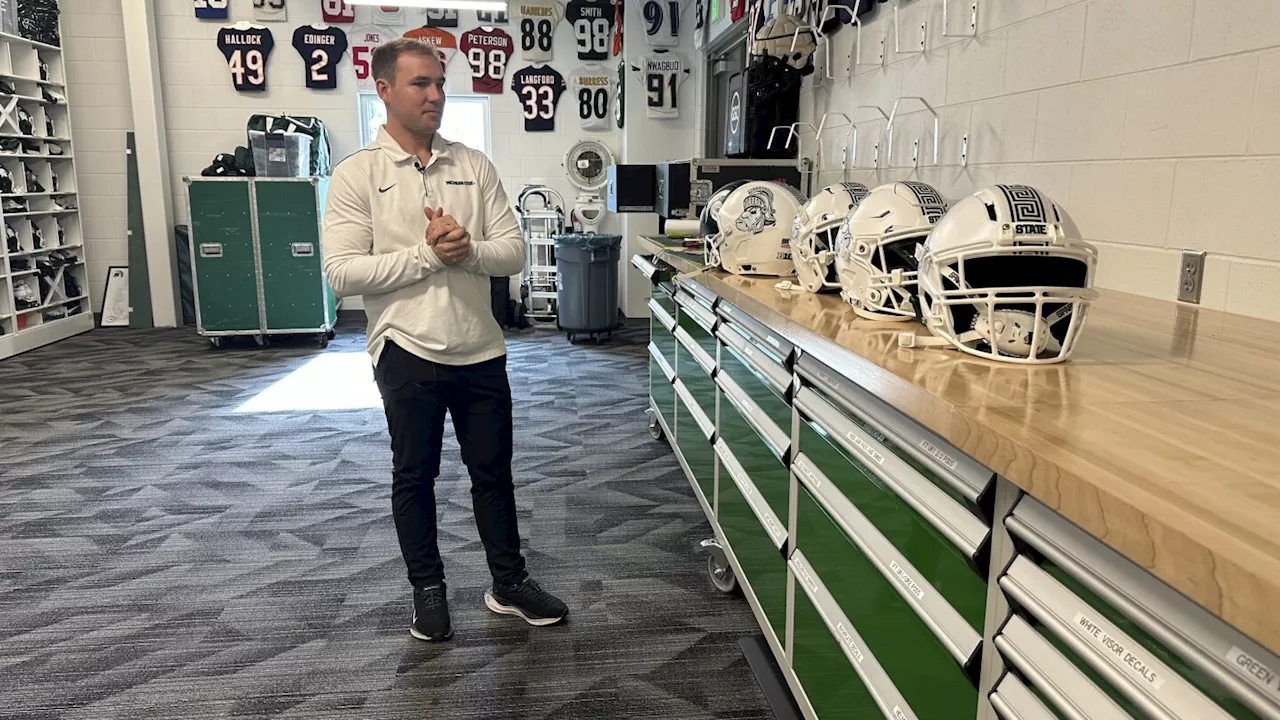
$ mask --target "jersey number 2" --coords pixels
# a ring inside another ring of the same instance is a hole
[[[328,51],[321,49],[315,49],[311,56],[313,61],[310,67],[311,78],[314,83],[324,83],[330,81],[330,76],[326,69],[330,60]]]
[[[261,51],[256,49],[244,50],[237,49],[231,55],[229,62],[229,67],[237,86],[250,85],[259,86],[265,83],[265,68],[264,57]]]
[[[677,74],[673,73],[666,76],[665,81],[663,75],[657,74],[649,74],[646,79],[648,94],[648,107],[657,108],[667,107],[664,95],[670,94],[670,109],[677,109]]]

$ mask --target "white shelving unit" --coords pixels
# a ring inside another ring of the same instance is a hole
[[[70,113],[66,91],[64,58],[61,48],[0,32],[0,82],[8,87],[0,87],[0,164],[12,176],[12,192],[0,194],[0,224],[4,224],[0,250],[0,360],[94,328],[90,302],[72,140]],[[62,154],[50,152],[51,144],[58,146]],[[20,108],[30,119],[21,118]]]

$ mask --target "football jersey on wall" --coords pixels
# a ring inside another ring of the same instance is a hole
[[[337,89],[337,66],[348,49],[348,40],[346,34],[336,27],[318,28],[311,26],[302,26],[295,30],[292,43],[303,59],[306,88],[315,89]]]
[[[493,94],[502,93],[506,67],[514,51],[514,40],[505,32],[495,28],[477,28],[463,34],[460,45],[460,49],[470,66],[473,83],[473,92]]]
[[[524,128],[526,132],[536,132],[551,131],[555,129],[555,114],[558,102],[566,86],[564,79],[557,71],[548,66],[528,66],[513,74],[512,88],[521,102],[524,120]]]
[[[678,95],[680,86],[688,75],[683,59],[677,54],[670,52],[657,52],[639,57],[637,67],[641,73],[646,94],[646,116],[655,119],[673,119],[679,117]]]
[[[482,26],[506,25],[510,22],[507,12],[503,11],[487,11],[477,10],[476,15],[477,23]]]
[[[261,22],[282,22],[287,20],[287,13],[286,0],[253,0],[254,14],[254,20]]]
[[[680,33],[681,16],[685,3],[680,0],[644,0],[642,7],[643,23],[647,44],[657,47],[677,47]]]
[[[354,23],[356,11],[355,6],[348,3],[343,0],[320,0],[322,11],[322,22],[339,24],[348,23]]]
[[[451,27],[454,28],[458,27],[459,15],[457,9],[448,9],[428,8],[426,11],[426,27],[435,28]]]
[[[348,37],[358,88],[367,90],[375,88],[375,80],[372,76],[372,54],[377,47],[397,37],[395,32],[387,29],[373,26],[366,26],[352,30]]]
[[[424,40],[436,48],[445,67],[456,53],[458,49],[457,40],[452,34],[445,30],[437,28],[422,27],[404,33],[404,37]]]
[[[395,27],[401,26],[406,23],[404,10],[396,5],[376,5],[372,6],[373,16],[373,24],[382,26]]]
[[[569,82],[571,97],[574,101],[581,128],[585,130],[598,131],[607,131],[611,124],[613,88],[615,80],[613,74],[602,65],[577,67],[570,75]]]
[[[274,47],[274,40],[271,31],[265,28],[251,28],[240,30],[233,26],[220,28],[217,44],[227,61],[236,90],[244,92],[258,92],[266,90],[266,69],[267,61]]]
[[[615,13],[615,8],[609,0],[570,0],[566,7],[565,18],[573,28],[577,58],[586,61],[602,61],[608,58],[611,47]]]
[[[520,42],[523,59],[533,62],[547,62],[553,59],[553,40],[555,29],[563,17],[563,7],[555,0],[522,0],[518,6],[520,14]]]
[[[194,10],[196,19],[209,20],[224,20],[229,19],[229,0],[194,0]]]

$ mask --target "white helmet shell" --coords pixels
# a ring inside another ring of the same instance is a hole
[[[791,257],[791,238],[794,216],[801,211],[806,199],[799,191],[784,184],[762,181],[751,181],[733,190],[720,209],[718,217],[719,237],[718,253],[723,269],[734,274],[747,275],[789,276],[795,272]]]
[[[1096,294],[1092,289],[1097,250],[1083,239],[1067,214],[1044,193],[1026,185],[997,185],[983,189],[956,204],[932,232],[922,248],[919,270],[919,287],[922,318],[931,332],[966,353],[1007,362],[1037,364],[1060,362],[1068,358],[1083,327],[1088,306]]]
[[[785,13],[780,13],[758,29],[751,47],[751,55],[766,55],[782,59],[796,69],[804,69],[818,46],[816,35],[812,29],[806,27],[794,17]]]
[[[841,287],[834,268],[836,237],[840,227],[847,217],[868,194],[868,189],[863,184],[845,182],[826,187],[807,202],[801,212],[795,216],[792,239],[792,255],[799,284],[809,292],[821,292],[825,290],[837,290]]]
[[[711,266],[721,266],[720,247],[721,241],[718,217],[720,209],[731,192],[748,181],[740,180],[728,183],[715,191],[700,213],[700,232],[704,239],[704,246],[707,256],[706,263]]]
[[[948,203],[939,191],[924,182],[904,181],[879,186],[871,191],[847,218],[837,238],[836,271],[842,295],[860,317],[878,320],[900,321],[915,318],[913,299],[916,291],[917,271],[916,249],[947,211]]]

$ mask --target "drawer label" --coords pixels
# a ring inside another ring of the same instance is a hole
[[[845,436],[866,455],[878,464],[883,464],[885,457],[866,442],[856,432],[850,431]]]
[[[899,706],[895,705],[893,709],[893,712],[895,720],[911,720],[907,714],[903,712]]]
[[[817,592],[818,586],[816,582],[809,572],[806,566],[801,564],[792,565],[802,580],[809,588],[812,592]]]
[[[771,535],[776,539],[781,537],[783,533],[782,529],[771,513],[764,513],[767,526]]]
[[[950,469],[955,470],[956,466],[956,460],[944,451],[926,439],[919,440],[919,446],[932,456],[937,459]]]
[[[924,591],[904,569],[896,562],[896,561],[890,560],[890,568],[894,574],[907,589],[919,600],[923,600],[924,596]]]
[[[771,335],[766,338],[767,342],[775,348],[780,349],[780,343]]]
[[[1124,642],[1115,637],[1103,627],[1082,613],[1077,613],[1073,619],[1073,625],[1096,645],[1120,662],[1121,666],[1131,677],[1140,682],[1153,691],[1161,689],[1165,681],[1142,657],[1129,648],[1125,647]]]
[[[851,653],[858,664],[861,665],[864,659],[863,654],[851,635],[842,622],[837,622],[836,627],[837,631],[840,635],[842,640]]]
[[[814,489],[820,489],[823,483],[819,477],[808,467],[807,463],[797,463],[802,473],[811,483]]]
[[[1280,676],[1277,671],[1260,662],[1245,651],[1233,645],[1226,655],[1227,661],[1262,686],[1273,696],[1280,698]]]

